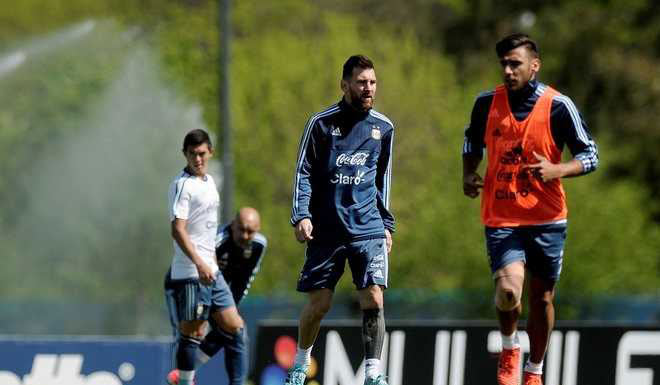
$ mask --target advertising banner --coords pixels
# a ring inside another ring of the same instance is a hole
[[[389,385],[477,385],[494,383],[498,356],[501,349],[501,340],[495,324],[470,322],[430,323],[389,322],[381,362]],[[552,333],[544,367],[544,385],[660,385],[660,326],[635,327],[604,325],[559,324]],[[313,360],[307,380],[307,385],[362,385],[364,381],[363,349],[361,335],[361,322],[324,323],[312,352]],[[268,322],[259,327],[254,377],[256,385],[281,385],[295,353],[297,330],[295,324],[284,322]],[[523,353],[529,352],[529,339],[522,329],[520,333]]]
[[[166,340],[141,340],[114,338],[93,338],[59,337],[38,339],[15,337],[0,337],[0,385],[146,385],[163,384],[172,364],[171,343]],[[222,352],[198,371],[197,384],[227,385]]]

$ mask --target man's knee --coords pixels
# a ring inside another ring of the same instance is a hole
[[[215,322],[216,326],[220,327],[224,331],[231,334],[237,334],[240,330],[244,328],[244,322],[241,316],[237,311],[236,307],[230,307],[213,313],[213,319]]]
[[[530,306],[544,308],[553,305],[554,294],[551,290],[546,292],[538,293],[531,293],[529,298]]]
[[[224,347],[233,351],[245,350],[248,343],[248,337],[246,329],[243,327],[238,329],[233,333],[214,327],[206,336],[199,347],[207,356],[211,357],[215,355],[218,351]]]
[[[495,294],[495,304],[497,308],[502,311],[509,311],[513,310],[520,305],[522,296],[522,290],[524,278],[522,277],[501,277],[497,279]]]
[[[521,291],[519,290],[508,288],[503,288],[496,291],[495,300],[495,304],[498,309],[502,311],[510,311],[516,308],[520,304],[521,296]]]
[[[226,325],[223,329],[228,332],[232,334],[238,334],[245,327],[244,322],[241,317],[236,318],[238,319],[233,319],[229,322]]]
[[[495,283],[495,304],[497,308],[502,311],[509,311],[513,310],[519,306],[521,301],[524,281],[525,268],[523,263],[519,261],[507,265],[501,268],[494,273]]]
[[[309,293],[308,297],[308,301],[303,312],[303,317],[311,320],[320,321],[327,314],[331,307],[333,292],[328,289],[320,289]]]
[[[368,287],[359,291],[359,295],[360,305],[362,309],[382,309],[384,305],[383,296],[383,287],[376,285],[372,285]]]
[[[331,299],[324,297],[319,297],[310,301],[309,305],[313,317],[317,319],[321,319],[327,314],[331,307]]]
[[[182,336],[193,338],[198,340],[202,339],[206,332],[206,325],[205,321],[196,320],[194,321],[181,321],[179,326],[179,330]]]
[[[551,306],[553,302],[554,298],[555,286],[555,281],[538,278],[533,276],[530,281],[530,289],[529,300],[530,306],[539,307],[544,307]]]

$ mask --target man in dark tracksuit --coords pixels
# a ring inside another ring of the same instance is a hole
[[[344,95],[340,102],[315,115],[308,121],[300,143],[294,186],[291,222],[299,242],[307,242],[306,257],[296,289],[309,294],[309,301],[305,306],[300,317],[297,355],[286,384],[303,385],[310,355],[322,319],[330,307],[334,288],[343,273],[345,262],[348,260],[363,312],[363,338],[365,350],[365,385],[387,385],[379,365],[385,329],[383,310],[383,290],[387,287],[388,257],[391,246],[391,234],[394,230],[394,219],[389,210],[393,124],[388,118],[372,109],[376,88],[376,77],[372,62],[364,56],[357,55],[349,58],[344,65],[341,86]]]
[[[260,233],[260,219],[258,211],[249,207],[242,207],[232,222],[218,227],[215,243],[215,252],[219,268],[228,286],[236,307],[246,295],[251,284],[259,270],[267,245],[267,241],[264,235]],[[223,348],[225,349],[225,365],[230,385],[241,385],[245,383],[248,372],[249,354],[247,340],[247,333],[244,327],[238,335],[232,335],[212,326],[201,343],[195,359],[196,368],[206,363]],[[173,290],[176,283],[171,280],[169,270],[165,280],[166,299],[176,342],[178,335],[178,326],[179,320],[173,296]],[[179,376],[176,368],[168,376],[168,381],[173,385],[177,385]],[[199,334],[203,336],[204,330],[200,330]]]

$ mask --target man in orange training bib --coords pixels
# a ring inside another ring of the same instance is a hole
[[[583,175],[595,170],[598,164],[598,151],[584,120],[570,98],[537,81],[536,77],[541,65],[537,44],[525,34],[513,34],[502,39],[495,46],[501,67],[504,84],[478,96],[472,109],[471,121],[466,130],[463,151],[463,193],[470,198],[476,198],[482,188],[481,217],[485,226],[486,244],[495,286],[495,303],[502,339],[502,352],[499,358],[497,378],[499,385],[519,385],[521,352],[517,332],[517,322],[521,312],[521,301],[525,272],[529,272],[529,316],[527,331],[530,341],[530,354],[524,368],[524,385],[542,385],[542,368],[549,337],[554,324],[554,289],[562,268],[563,247],[567,231],[567,206],[561,178]],[[477,172],[485,147],[487,151],[487,167],[484,181]],[[562,163],[561,156],[564,146],[568,147],[574,159]]]

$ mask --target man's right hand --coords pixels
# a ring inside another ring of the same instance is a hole
[[[295,229],[295,235],[297,240],[302,243],[313,239],[312,233],[313,227],[310,218],[304,218],[296,224]]]
[[[471,173],[464,174],[463,183],[463,189],[465,195],[471,198],[476,198],[479,194],[479,190],[483,188],[484,184],[483,180],[479,174],[475,172]]]
[[[196,265],[200,281],[202,283],[205,285],[210,285],[215,279],[215,275],[214,277],[213,271],[208,265],[203,262],[202,262],[197,265]]]

